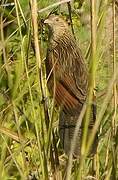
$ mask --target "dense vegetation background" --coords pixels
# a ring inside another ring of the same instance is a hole
[[[37,1],[39,13],[38,24],[40,57],[37,58],[36,39],[34,29],[38,26],[34,22],[35,16],[32,9],[36,1],[20,0],[1,0],[0,3],[0,124],[0,180],[9,179],[67,179],[107,179],[118,179],[118,110],[117,106],[118,100],[118,78],[117,80],[118,72],[117,66],[118,60],[118,2],[110,0],[97,0],[95,3],[96,9],[93,13],[96,24],[91,26],[91,9],[92,1],[86,0],[76,0],[71,2],[71,10],[66,2],[59,6],[52,6],[58,1],[41,0]],[[97,107],[97,118],[99,133],[99,142],[97,152],[94,158],[86,158],[81,164],[79,160],[72,161],[71,174],[69,169],[65,175],[65,169],[70,165],[61,148],[58,135],[58,111],[53,106],[53,101],[48,92],[46,87],[45,66],[45,60],[48,37],[47,28],[43,25],[42,20],[48,16],[51,11],[63,16],[70,23],[69,9],[71,13],[75,36],[82,50],[83,55],[89,68],[92,66],[96,70],[93,78],[95,81],[94,90],[95,88]],[[93,50],[93,41],[97,42],[94,56],[92,56]],[[93,40],[90,39],[94,32],[91,28],[96,32]],[[48,115],[49,122],[46,121]],[[95,25],[96,29],[92,27]]]

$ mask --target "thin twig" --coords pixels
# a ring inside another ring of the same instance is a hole
[[[68,9],[70,22],[72,33],[75,39],[76,39],[73,26],[72,17],[71,10],[71,6],[70,2],[67,2]]]
[[[58,6],[65,3],[70,2],[73,0],[63,0],[61,1],[48,6],[47,7],[42,9],[37,12],[40,13],[41,13],[50,9],[55,8],[53,7]]]

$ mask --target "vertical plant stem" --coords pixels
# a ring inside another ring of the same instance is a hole
[[[2,47],[3,59],[5,67],[5,69],[7,77],[8,86],[10,89],[11,85],[11,79],[9,75],[9,68],[8,64],[7,55],[5,44],[4,30],[4,26],[3,19],[4,13],[1,13],[0,16],[1,14],[0,21],[0,33],[1,31],[0,35]]]
[[[24,147],[23,142],[21,136],[20,124],[19,121],[17,112],[16,107],[14,101],[13,103],[13,107],[15,120],[16,122],[17,128],[19,139],[20,144],[21,144],[22,155],[23,163],[22,170],[24,173],[25,178],[27,175],[27,165],[25,155]]]
[[[95,85],[96,69],[96,7],[95,9],[96,5],[96,4],[95,0],[91,0],[91,51],[92,49],[91,58],[90,66],[89,77],[89,83],[88,100],[88,105],[86,113],[85,120],[84,132],[82,146],[82,155],[86,154],[85,153],[86,146],[87,140],[88,127],[89,123],[91,107],[92,103],[94,87]]]
[[[32,21],[33,31],[34,39],[35,51],[37,66],[37,70],[38,80],[40,92],[41,100],[44,96],[43,91],[43,85],[42,87],[43,80],[42,73],[41,64],[41,60],[40,49],[38,39],[38,16],[37,11],[38,13],[37,1],[35,0],[30,0],[31,9]],[[43,161],[44,165],[43,163],[42,168],[43,179],[48,179],[48,172],[47,161],[45,153],[45,150],[43,153],[44,157],[43,155]],[[35,127],[37,136],[37,139],[39,143],[38,144],[40,145],[39,139],[39,135],[38,130],[37,123],[35,123]],[[40,150],[41,152],[41,149]]]
[[[118,70],[117,70],[114,77],[114,74],[110,82],[109,83],[108,87],[109,87],[107,91],[107,93],[103,103],[101,107],[100,111],[98,115],[94,126],[90,137],[88,143],[86,151],[88,152],[90,148],[90,147],[93,142],[96,132],[99,127],[100,123],[107,108],[109,103],[111,102],[112,94],[111,92],[113,88],[113,86],[117,78],[118,74]]]
[[[26,163],[25,152],[23,147],[23,143],[21,137],[20,126],[18,117],[16,107],[14,100],[16,96],[16,91],[17,87],[15,83],[12,89],[11,96],[12,94],[12,101],[14,113],[15,118],[16,122],[17,128],[18,133],[21,146],[22,150],[23,165],[23,169],[24,173],[27,173],[27,167]],[[20,20],[18,7],[17,2],[17,0],[14,0],[15,7],[16,11],[17,21],[19,29],[20,39],[21,43],[20,47],[21,53],[21,59],[23,65],[24,56],[24,52],[22,44],[23,38],[21,29],[21,25]]]
[[[115,0],[113,0],[113,6],[112,4],[113,10],[113,72],[115,76],[116,70],[116,50],[115,35],[115,21],[116,23],[115,16]],[[117,93],[116,86],[116,82],[115,82],[113,87],[113,91],[114,99],[113,100],[114,112],[112,120],[113,134],[114,136],[116,133],[116,127],[115,129],[116,125],[116,117],[117,103]]]
[[[112,138],[114,142],[114,145],[112,147],[112,159],[113,163],[112,168],[112,178],[115,180],[116,178],[116,174],[117,172],[116,173],[117,166],[116,168],[117,160],[116,145],[117,143],[115,141],[116,137],[115,139],[116,133],[116,121],[117,105],[117,94],[116,85],[116,81],[113,86],[113,105],[114,111],[112,119]],[[113,0],[112,4],[113,20],[113,73],[115,77],[116,69],[116,47],[115,32],[115,25],[116,21],[115,16],[115,0]]]
[[[88,128],[90,120],[91,107],[93,98],[93,93],[95,84],[96,70],[96,1],[94,0],[92,0],[90,1],[91,5],[91,59],[90,63],[89,78],[89,87],[88,91],[87,106],[86,114],[85,116],[84,129],[82,143],[81,155],[80,166],[78,172],[77,179],[81,179],[82,177],[82,173],[84,166],[85,158],[87,154],[86,147],[87,149],[87,142]]]

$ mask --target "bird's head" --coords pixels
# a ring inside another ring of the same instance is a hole
[[[49,18],[44,21],[45,24],[48,24],[49,28],[52,32],[53,34],[58,36],[63,34],[64,32],[68,30],[68,26],[66,22],[64,21],[66,20],[64,20],[60,17],[56,15],[51,15],[48,17]]]

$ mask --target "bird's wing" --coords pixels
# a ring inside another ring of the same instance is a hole
[[[67,49],[62,47],[56,47],[56,51],[55,48],[50,54],[51,58],[50,58],[52,62],[56,62],[55,65],[55,75],[56,79],[71,95],[72,96],[76,99],[78,99],[82,105],[85,101],[87,93],[87,84],[88,86],[87,78],[88,80],[87,74],[86,67],[83,61],[80,59],[78,58],[81,58],[79,54],[80,52],[77,54],[73,55],[72,50]]]

